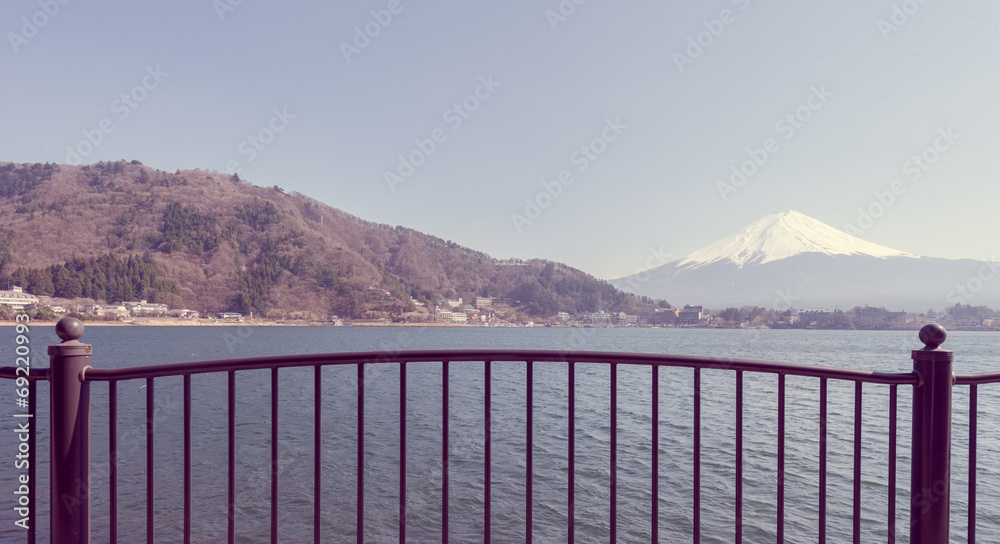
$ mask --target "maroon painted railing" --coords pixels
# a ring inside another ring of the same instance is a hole
[[[952,372],[952,352],[938,348],[945,338],[944,328],[928,325],[919,332],[925,348],[913,351],[914,370],[900,374],[796,364],[701,357],[627,353],[514,350],[465,350],[347,353],[251,358],[112,369],[90,368],[90,346],[78,342],[84,330],[81,322],[66,317],[56,326],[63,343],[50,347],[51,369],[31,371],[27,379],[32,401],[27,409],[32,419],[37,412],[33,399],[38,379],[51,382],[51,540],[55,543],[90,543],[90,383],[109,382],[109,453],[110,543],[118,543],[117,434],[118,381],[145,380],[147,420],[146,449],[147,542],[155,542],[155,431],[152,427],[156,378],[183,376],[184,542],[191,542],[191,383],[193,374],[226,373],[228,378],[228,478],[227,541],[235,542],[235,472],[236,372],[269,369],[271,380],[270,542],[278,542],[278,380],[280,368],[313,367],[314,379],[313,541],[322,542],[322,369],[329,365],[355,365],[357,369],[357,541],[364,541],[364,378],[366,365],[391,363],[399,367],[399,542],[406,541],[406,366],[426,362],[441,363],[442,381],[442,543],[449,540],[449,365],[454,362],[481,362],[484,369],[484,540],[491,541],[491,394],[493,361],[525,361],[526,421],[525,536],[532,541],[534,406],[534,362],[562,362],[568,366],[568,499],[567,518],[569,543],[575,540],[576,385],[575,367],[582,363],[610,364],[610,495],[611,543],[617,539],[618,365],[651,366],[652,382],[652,541],[659,542],[659,461],[660,415],[659,368],[668,366],[693,369],[693,453],[692,457],[693,541],[700,542],[701,514],[701,370],[731,370],[736,377],[735,424],[736,433],[735,532],[737,543],[743,540],[743,381],[745,373],[774,374],[778,378],[777,489],[777,539],[783,542],[785,526],[785,412],[787,375],[819,379],[819,469],[818,542],[827,542],[827,429],[828,381],[854,382],[853,542],[861,542],[861,425],[863,384],[881,384],[889,386],[889,466],[887,542],[896,542],[896,433],[898,385],[913,385],[913,429],[911,445],[910,540],[913,544],[942,544],[949,541],[951,395],[954,384],[970,386],[969,509],[968,542],[975,543],[977,385],[1000,382],[1000,372],[956,375]],[[15,367],[3,367],[0,371],[1,378],[18,378]],[[26,541],[35,541],[34,508]],[[30,493],[33,498],[35,478],[32,472]],[[32,433],[30,449],[36,451]]]

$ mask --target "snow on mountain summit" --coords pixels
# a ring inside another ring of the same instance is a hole
[[[681,259],[677,266],[689,265],[694,268],[720,261],[731,261],[741,268],[746,264],[761,264],[811,252],[833,255],[866,255],[879,258],[896,257],[919,257],[915,255],[869,242],[848,234],[798,212],[790,210],[767,215],[731,236],[716,242]]]

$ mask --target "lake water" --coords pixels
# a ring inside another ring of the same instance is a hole
[[[401,328],[213,327],[90,327],[82,340],[95,346],[91,364],[101,368],[250,356],[347,351],[482,348],[622,351],[734,357],[901,372],[911,370],[910,350],[921,347],[914,331],[804,331],[798,330]],[[440,542],[441,466],[441,364],[413,363],[407,369],[407,535],[409,542]],[[609,541],[610,386],[608,366],[579,364],[576,373],[576,541]],[[450,541],[481,542],[483,518],[483,364],[455,362],[450,366]],[[492,526],[494,542],[524,542],[525,489],[525,363],[494,363],[492,382]],[[398,365],[367,365],[365,372],[365,542],[395,543],[398,529]],[[534,541],[565,542],[567,501],[567,365],[535,363]],[[649,542],[651,503],[651,369],[619,364],[618,415],[618,542]],[[323,370],[323,542],[353,542],[355,526],[356,418],[356,367],[328,367]],[[285,369],[280,372],[280,542],[312,542],[313,369]],[[702,371],[702,542],[733,542],[735,473],[734,372]],[[237,529],[240,543],[269,541],[270,371],[237,373]],[[660,372],[660,529],[663,542],[692,541],[692,370],[663,368]],[[225,542],[226,516],[226,376],[213,374],[193,377],[193,523],[196,542]],[[744,542],[773,542],[776,532],[777,378],[746,373],[744,389]],[[819,380],[788,377],[786,413],[786,537],[789,542],[816,542],[818,510]],[[181,378],[156,380],[156,542],[181,542],[183,475]],[[145,382],[119,382],[119,542],[145,543]],[[830,381],[828,443],[828,542],[850,541],[852,513],[854,384]],[[885,542],[887,499],[888,386],[865,385],[863,401],[862,541]],[[1000,542],[1000,386],[984,386],[979,390],[978,535],[981,542]],[[107,385],[93,385],[93,542],[108,541]],[[952,541],[965,542],[969,388],[956,386],[953,430]],[[955,351],[957,373],[1000,369],[1000,334],[953,331],[944,347]],[[897,542],[907,542],[911,388],[899,387]],[[0,471],[0,538],[6,542],[23,530],[13,527],[14,471]],[[58,341],[50,326],[38,327],[31,334],[35,366],[46,366],[45,346]],[[47,493],[39,499],[39,541],[48,541]],[[0,329],[0,350],[13,361],[13,328]],[[0,440],[0,456],[14,463],[13,441]],[[11,391],[0,413],[9,422],[15,409]],[[48,465],[39,464],[39,489],[48,490]],[[42,384],[39,401],[47,419],[47,386]],[[47,434],[39,434],[39,451],[47,451]]]

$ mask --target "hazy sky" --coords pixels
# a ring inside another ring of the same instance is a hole
[[[127,159],[168,171],[195,168],[237,172],[251,183],[298,191],[365,219],[413,228],[501,257],[541,257],[562,261],[604,278],[624,275],[689,254],[770,212],[793,209],[877,243],[921,255],[955,258],[1000,257],[996,212],[1000,201],[1000,3],[986,0],[845,0],[838,2],[727,0],[684,2],[621,0],[508,0],[501,2],[386,0],[347,2],[9,0],[0,4],[2,90],[0,161],[61,163]]]

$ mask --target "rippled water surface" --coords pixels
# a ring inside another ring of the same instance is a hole
[[[914,332],[657,329],[571,329],[216,327],[89,327],[83,339],[94,346],[93,366],[103,368],[291,353],[382,350],[488,348],[622,351],[748,358],[888,371],[910,371],[910,350],[920,347]],[[408,542],[436,542],[441,540],[442,466],[442,364],[413,362],[407,366],[406,434],[406,519]],[[453,362],[449,368],[449,541],[481,542],[484,521],[484,364]],[[526,470],[526,363],[495,362],[491,371],[491,528],[494,542],[525,541]],[[607,365],[579,364],[576,370],[575,532],[578,542],[607,542],[610,534],[611,372]],[[568,366],[559,362],[534,364],[533,533],[536,542],[565,542],[568,531]],[[389,364],[365,366],[364,541],[397,543],[399,518],[399,366]],[[324,542],[347,542],[355,539],[357,452],[357,366],[342,366],[322,369],[322,529]],[[652,385],[649,367],[618,365],[617,532],[619,542],[650,542],[651,524]],[[311,543],[313,518],[314,370],[309,368],[279,371],[279,541]],[[735,373],[707,370],[701,374],[701,542],[733,542],[735,532]],[[689,369],[660,369],[659,522],[662,542],[692,541],[693,372]],[[270,529],[270,371],[237,373],[236,456],[238,542],[267,542]],[[193,377],[192,510],[195,542],[221,542],[226,536],[227,464],[226,374]],[[745,542],[773,541],[777,528],[777,378],[748,372],[744,380],[744,438],[743,521]],[[818,530],[819,381],[788,377],[786,415],[785,532],[788,542],[815,542]],[[158,542],[181,542],[183,503],[182,381],[178,376],[155,381],[155,524]],[[146,542],[146,381],[118,383],[119,542]],[[829,382],[827,536],[831,543],[851,540],[855,393],[854,383]],[[865,385],[863,390],[862,461],[862,541],[886,541],[888,500],[888,386]],[[1000,386],[982,386],[979,392],[978,539],[1000,543]],[[108,541],[108,384],[93,385],[93,479],[94,542]],[[968,468],[968,387],[956,387],[952,456],[952,541],[965,542]],[[1000,369],[1000,334],[953,331],[944,347],[955,351],[957,373]],[[907,542],[911,388],[899,386],[897,542]],[[5,542],[23,530],[13,527],[14,472],[1,471],[0,537]],[[45,346],[58,340],[40,327],[31,333],[35,365],[46,366]],[[38,498],[40,541],[47,541],[47,495]],[[47,421],[47,385],[39,386],[42,424]],[[48,464],[43,459],[38,472],[40,489],[48,489]],[[14,464],[13,442],[3,439],[0,454]],[[12,391],[2,409],[6,421],[15,409]],[[0,346],[13,359],[13,329],[2,330],[12,340]],[[39,449],[47,447],[47,435],[39,433]]]

